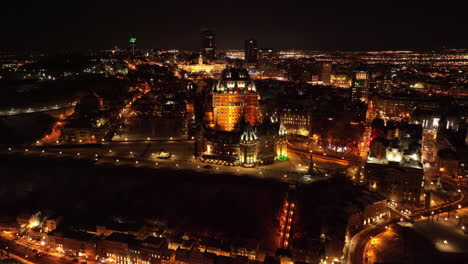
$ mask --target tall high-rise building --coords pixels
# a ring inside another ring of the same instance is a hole
[[[320,79],[324,84],[329,85],[331,84],[331,80],[332,64],[331,62],[322,62],[321,65]]]
[[[130,51],[133,57],[135,56],[136,40],[136,38],[134,37],[130,37],[129,42],[130,47]]]
[[[202,55],[206,58],[212,60],[214,60],[216,56],[216,51],[215,34],[212,30],[206,29],[202,29],[201,32],[202,51]]]
[[[243,69],[228,68],[223,71],[221,77],[215,85],[213,91],[213,112],[216,129],[220,131],[236,131],[240,129],[242,119],[243,119],[252,126],[256,125],[258,117],[258,96],[254,82],[251,80],[247,70]]]
[[[364,70],[358,69],[353,72],[353,77],[351,89],[351,100],[354,102],[363,102],[367,103],[369,96],[369,74],[367,70]]]
[[[248,63],[256,63],[257,61],[258,54],[257,41],[254,39],[252,38],[245,41],[245,61]]]

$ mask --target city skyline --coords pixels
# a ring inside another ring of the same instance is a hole
[[[250,1],[135,1],[81,0],[61,4],[10,2],[2,6],[0,58],[0,263],[27,264],[375,264],[379,263],[468,264],[468,39],[464,8],[446,1],[437,3],[349,1]]]

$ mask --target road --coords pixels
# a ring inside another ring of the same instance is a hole
[[[451,214],[445,213],[417,219],[414,224],[409,226],[422,235],[427,239],[433,242],[437,249],[442,252],[463,252],[468,253],[468,208],[462,208],[450,213]]]
[[[0,116],[11,116],[23,114],[28,114],[32,113],[45,112],[52,110],[56,110],[64,108],[68,108],[76,105],[76,102],[70,102],[68,103],[56,104],[39,107],[18,108],[14,108],[7,110],[0,110]]]
[[[381,223],[377,225],[372,225],[356,234],[349,242],[347,264],[360,264],[364,263],[364,253],[367,245],[372,238],[376,236],[387,229],[385,229],[387,223]]]
[[[19,245],[12,241],[1,237],[0,242],[2,249],[7,249],[12,258],[14,258],[19,261],[29,264],[33,263],[42,264],[69,264],[76,263],[69,259],[61,259],[57,257],[53,256],[36,256],[35,252],[23,246]]]
[[[56,146],[52,147],[10,148],[3,149],[11,154],[37,155],[47,157],[63,157],[87,160],[93,160],[96,165],[111,166],[127,166],[159,168],[183,169],[190,170],[201,171],[214,174],[222,174],[226,173],[245,176],[273,179],[291,183],[295,183],[307,172],[307,166],[303,165],[299,157],[292,153],[289,160],[285,161],[278,161],[270,165],[251,168],[217,165],[213,165],[208,169],[203,167],[208,164],[202,162],[193,155],[194,144],[194,140],[172,140],[160,141],[152,140],[150,141],[128,142],[115,142],[99,145]],[[158,159],[157,155],[162,149],[173,154],[170,159]],[[331,175],[325,175],[327,176],[315,177],[312,182],[330,179]],[[328,164],[321,164],[319,160],[317,165],[327,166]]]

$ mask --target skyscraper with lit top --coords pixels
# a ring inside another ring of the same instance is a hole
[[[133,57],[135,56],[136,40],[136,38],[132,36],[131,38],[130,36],[129,43],[130,47],[130,51]]]
[[[351,89],[351,100],[354,102],[362,102],[367,103],[369,96],[369,75],[368,71],[364,68],[362,67],[358,67],[353,73],[353,79]]]

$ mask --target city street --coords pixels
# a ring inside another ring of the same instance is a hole
[[[412,228],[429,240],[432,241],[438,250],[444,252],[468,252],[468,208],[463,208],[450,213],[444,213],[418,219],[415,223],[411,225]]]
[[[169,168],[181,170],[187,169],[190,170],[203,171],[212,174],[222,174],[226,173],[261,178],[275,179],[292,183],[296,183],[308,170],[308,161],[302,154],[290,153],[288,161],[277,161],[273,164],[251,168],[218,165],[203,163],[193,155],[194,144],[194,140],[166,140],[162,141],[148,140],[149,141],[127,142],[114,142],[101,145],[89,145],[42,147],[5,150],[9,153],[13,154],[38,155],[46,157],[64,157],[82,160],[90,160],[94,161],[96,165],[109,166],[127,166],[161,168]],[[314,177],[312,181],[323,180],[329,179],[332,173],[338,168],[345,168],[342,160],[326,158],[318,158],[314,160],[315,166],[332,172],[323,176]],[[168,159],[161,159],[156,157],[160,151],[171,152],[172,156]]]
[[[41,264],[64,264],[77,263],[72,261],[72,259],[68,258],[61,258],[53,255],[47,256],[37,256],[35,252],[31,249],[19,244],[18,242],[7,239],[2,236],[0,239],[2,248],[7,250],[11,257],[23,263],[30,264],[34,263]]]
[[[42,107],[36,107],[20,108],[16,109],[14,108],[7,110],[0,110],[0,116],[11,116],[23,114],[28,114],[42,112],[47,112],[53,110],[57,110],[59,109],[72,107],[76,105],[76,102],[68,102],[70,103],[65,103],[59,104],[49,105]]]
[[[359,264],[363,263],[364,257],[364,253],[366,246],[372,238],[380,233],[385,230],[386,223],[382,223],[377,225],[372,225],[353,236],[349,243],[348,248],[348,255],[347,264]]]

